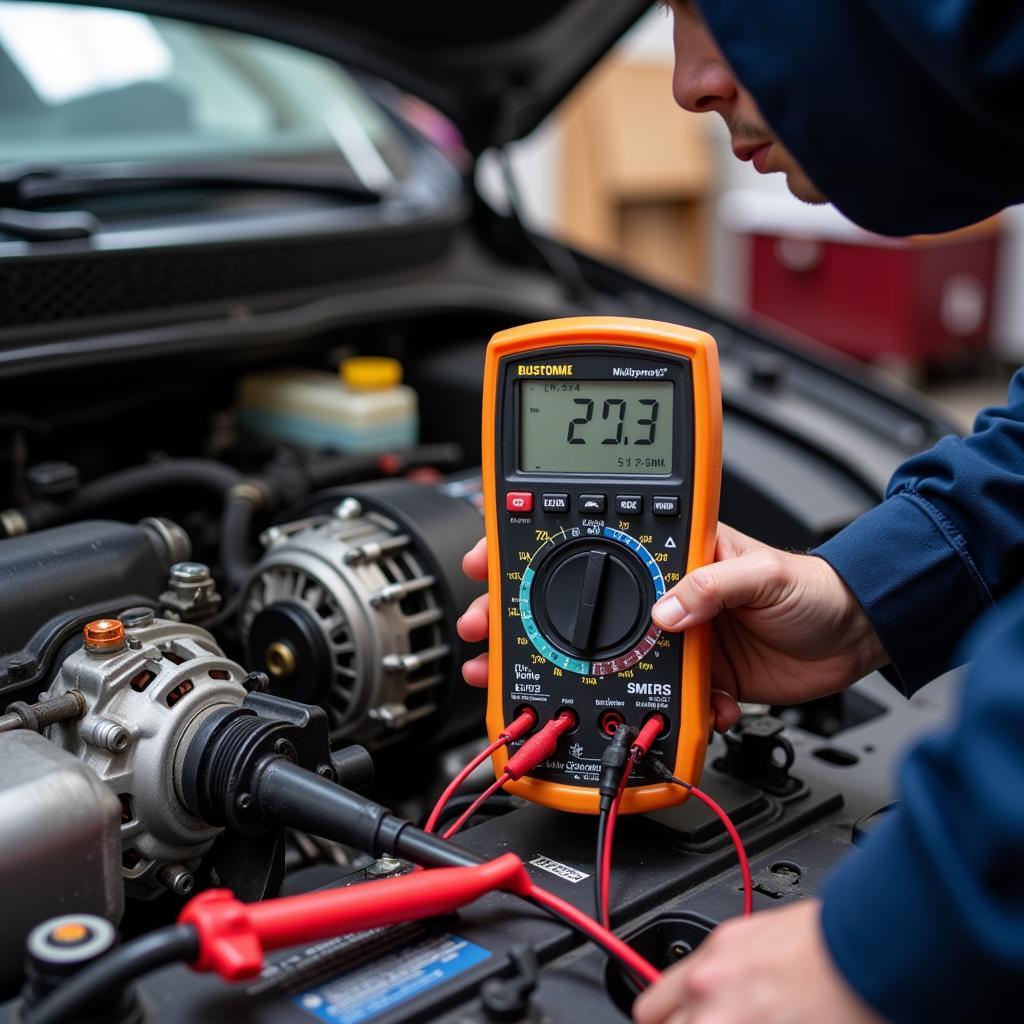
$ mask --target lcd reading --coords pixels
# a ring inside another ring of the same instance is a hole
[[[519,467],[522,472],[653,475],[672,473],[673,382],[661,381],[568,381],[520,382],[520,430]]]

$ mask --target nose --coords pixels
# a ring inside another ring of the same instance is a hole
[[[677,105],[689,111],[697,113],[721,111],[737,99],[738,86],[732,72],[699,14],[687,6],[676,10],[674,25],[674,40],[675,62],[673,77],[673,94]]]
[[[738,97],[736,84],[728,67],[717,61],[703,62],[696,66],[681,63],[677,58],[673,79],[673,96],[678,106],[695,113],[720,111]]]

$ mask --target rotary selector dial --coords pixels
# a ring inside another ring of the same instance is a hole
[[[648,617],[651,604],[665,593],[665,582],[655,559],[641,543],[628,534],[606,527],[594,535],[580,528],[564,530],[548,539],[533,555],[522,576],[519,594],[519,613],[525,631],[536,650],[553,665],[586,676],[602,676],[622,671],[639,662],[654,646],[661,632]]]

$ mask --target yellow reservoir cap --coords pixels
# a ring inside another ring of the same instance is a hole
[[[403,375],[402,364],[396,359],[385,357],[352,357],[342,360],[339,369],[340,376],[345,384],[355,390],[384,390],[401,384]]]

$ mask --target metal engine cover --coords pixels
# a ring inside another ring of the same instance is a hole
[[[0,930],[0,986],[15,981],[21,974],[25,940],[31,928],[49,917],[72,912],[95,913],[116,923],[124,912],[124,887],[121,874],[120,803],[112,791],[82,761],[36,733],[18,729],[0,735],[0,877],[3,881],[3,926]]]

